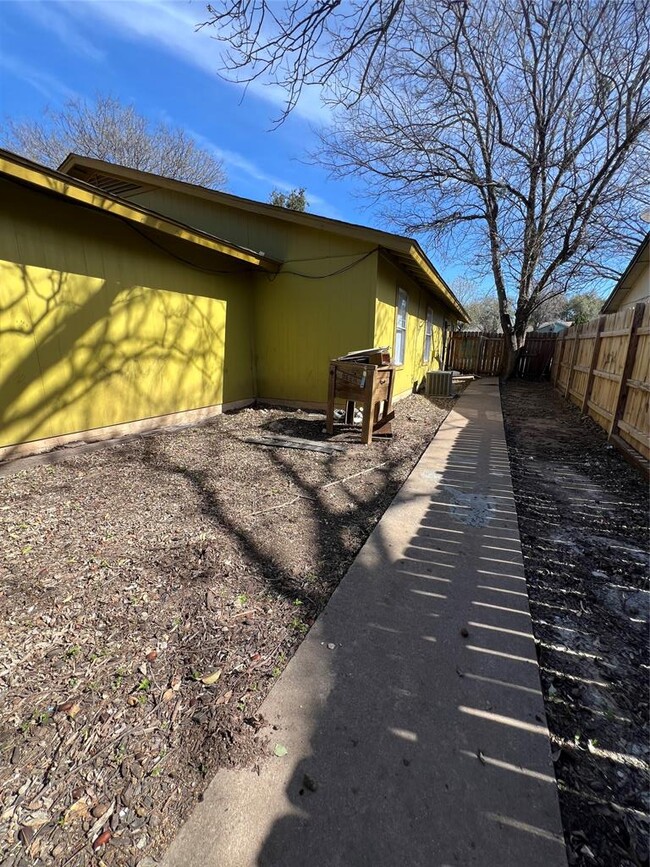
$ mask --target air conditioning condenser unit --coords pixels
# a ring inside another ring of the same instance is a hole
[[[452,371],[433,371],[426,374],[425,394],[430,397],[452,397]]]

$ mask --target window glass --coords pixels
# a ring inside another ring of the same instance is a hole
[[[398,289],[397,309],[394,348],[394,354],[393,363],[400,365],[404,364],[405,352],[408,310],[408,295],[403,289]]]
[[[423,361],[425,364],[429,364],[431,360],[432,348],[433,326],[433,312],[432,308],[427,308],[425,328],[425,336],[423,357]]]

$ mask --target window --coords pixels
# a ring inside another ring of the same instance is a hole
[[[396,316],[395,341],[393,362],[398,365],[404,365],[407,326],[408,304],[408,295],[406,291],[398,288],[398,294]]]
[[[426,314],[424,347],[423,358],[423,363],[428,365],[431,360],[433,336],[433,310],[429,307]]]

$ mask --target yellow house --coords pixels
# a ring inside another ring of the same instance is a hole
[[[0,150],[0,457],[41,451],[75,439],[103,438],[173,423],[190,422],[257,401],[321,408],[327,399],[328,359],[354,349],[388,344],[399,367],[395,393],[410,393],[427,371],[441,366],[446,323],[466,320],[465,311],[414,240],[251,201],[89,159],[70,156],[58,172]]]
[[[650,298],[650,233],[648,233],[643,240],[613,289],[602,308],[600,313],[613,313],[641,302],[647,302]]]

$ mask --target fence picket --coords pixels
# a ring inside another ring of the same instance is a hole
[[[596,331],[589,369],[585,388],[585,392],[581,406],[581,411],[584,415],[586,413],[592,390],[595,377],[594,374],[599,354],[599,350],[602,338],[602,334],[605,326],[606,319],[606,315],[601,315],[597,321]]]
[[[617,431],[617,424],[623,416],[628,390],[628,379],[630,378],[636,355],[636,350],[638,342],[638,336],[637,332],[643,318],[645,308],[645,304],[638,304],[634,310],[634,315],[631,321],[625,349],[625,361],[614,403],[613,416],[608,433],[610,439]]]
[[[456,332],[451,337],[448,364],[449,368],[465,373],[493,376],[500,374],[504,356],[504,335],[496,332]],[[521,352],[516,373],[520,376],[531,378],[540,378],[548,369],[553,358],[557,334],[536,334],[532,332],[527,335]]]
[[[581,327],[572,328],[558,339],[553,368],[552,383],[565,399],[574,400],[584,414],[588,415],[606,431],[611,442],[621,449],[629,460],[648,474],[650,454],[650,305],[639,304],[611,314],[603,315]],[[580,384],[572,389],[572,382],[576,379],[584,381],[584,394]]]

